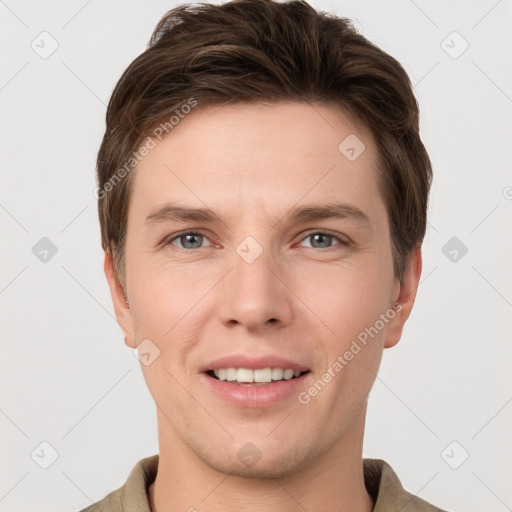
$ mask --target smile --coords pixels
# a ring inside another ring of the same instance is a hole
[[[221,368],[207,371],[206,373],[211,377],[218,380],[232,382],[236,384],[257,385],[265,385],[273,382],[286,380],[286,381],[298,378],[304,374],[309,372],[309,370],[302,372],[298,370],[278,368],[270,368],[270,367],[258,369],[242,368],[231,368]]]

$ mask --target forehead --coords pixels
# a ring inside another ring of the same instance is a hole
[[[238,216],[275,207],[288,208],[302,202],[334,201],[351,203],[374,215],[382,206],[376,180],[376,147],[370,132],[362,123],[339,108],[303,103],[258,104],[197,107],[180,121],[144,158],[135,169],[132,210],[138,214],[148,212],[160,203],[177,200]],[[235,211],[227,212],[228,206]]]

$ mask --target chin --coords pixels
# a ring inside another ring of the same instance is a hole
[[[219,451],[195,451],[197,456],[206,464],[216,471],[236,477],[252,479],[273,479],[287,477],[299,471],[304,465],[306,457],[302,447],[298,449],[294,447],[285,452],[278,452],[274,449],[268,448],[261,451],[256,448],[252,443],[246,443],[241,449],[237,450],[233,449],[222,458],[219,457]]]
[[[273,461],[268,461],[263,463],[262,459],[250,467],[237,460],[236,462],[232,461],[222,460],[213,461],[215,464],[210,464],[205,460],[206,463],[216,471],[236,477],[250,479],[277,479],[286,477],[292,475],[300,469],[301,465],[301,461],[279,461],[274,458]]]

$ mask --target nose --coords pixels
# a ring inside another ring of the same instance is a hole
[[[287,279],[287,274],[268,250],[264,249],[262,253],[252,262],[235,252],[232,259],[232,269],[223,281],[223,285],[219,296],[221,321],[224,325],[239,324],[251,331],[257,331],[274,323],[278,326],[288,325],[292,318],[292,302],[293,295],[290,290],[290,283],[286,283]]]

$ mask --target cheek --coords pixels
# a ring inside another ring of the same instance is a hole
[[[154,269],[144,272],[142,264],[139,268],[139,274],[133,280],[133,292],[134,300],[131,306],[137,340],[142,340],[148,338],[157,346],[160,353],[158,360],[158,373],[165,368],[174,375],[177,369],[182,372],[187,370],[186,359],[188,354],[198,339],[206,321],[208,302],[205,298],[205,294],[215,283],[209,279],[205,279],[203,285],[198,285],[198,275],[189,275],[184,272],[173,273],[168,269]],[[147,378],[154,380],[156,375],[149,376],[153,373],[147,366]],[[162,374],[159,378],[168,378]]]
[[[321,321],[316,325],[311,330],[317,333],[315,337],[318,344],[326,354],[325,371],[331,368],[331,372],[336,374],[335,383],[332,389],[339,389],[336,395],[349,403],[361,396],[362,390],[367,390],[374,378],[373,372],[377,372],[383,349],[383,341],[387,324],[382,322],[381,317],[389,308],[390,283],[389,272],[386,263],[373,256],[364,266],[339,268],[336,272],[332,272],[327,276],[320,273],[308,282],[315,283],[314,293],[308,292],[306,287],[302,287],[300,292],[306,303]],[[335,361],[339,361],[338,372],[332,366]],[[310,311],[307,315],[312,319]]]
[[[197,286],[199,276],[190,274],[186,268],[179,272],[167,266],[157,265],[152,260],[158,260],[142,253],[135,253],[127,263],[130,277],[130,293],[133,299],[130,303],[132,307],[132,314],[136,315],[139,325],[150,330],[145,334],[162,337],[182,319],[188,318],[187,312],[199,301],[201,294],[201,287]]]
[[[383,342],[387,324],[382,322],[381,315],[386,313],[388,306],[386,298],[388,294],[386,282],[380,276],[378,266],[370,266],[366,272],[340,273],[337,277],[331,276],[324,294],[318,293],[314,295],[314,302],[308,304],[318,315],[329,330],[323,329],[324,335],[315,335],[320,350],[324,351],[326,356],[313,389],[305,390],[311,397],[318,393],[319,398],[309,412],[312,416],[328,411],[336,416],[339,422],[346,420],[364,400],[372,386],[381,360],[383,349]],[[318,329],[313,330],[318,333]]]
[[[336,334],[353,333],[354,329],[367,326],[369,322],[373,323],[388,306],[388,299],[392,281],[389,277],[390,270],[386,268],[385,262],[379,261],[378,257],[371,257],[356,265],[342,265],[326,273],[324,268],[319,268],[317,272],[311,272],[307,279],[299,278],[295,288],[297,294],[322,320],[331,325]]]

